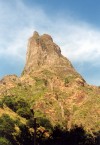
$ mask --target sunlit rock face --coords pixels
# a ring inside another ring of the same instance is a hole
[[[68,59],[64,57],[61,53],[61,50],[59,46],[53,42],[53,40],[51,36],[47,34],[44,34],[40,36],[38,33],[38,32],[35,31],[32,37],[29,39],[27,53],[26,60],[26,64],[24,69],[23,74],[29,74],[37,70],[38,69],[47,68],[45,69],[50,69],[56,73],[61,73],[65,74],[70,72],[71,73],[76,73],[76,72]]]

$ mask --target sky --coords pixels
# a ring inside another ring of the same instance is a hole
[[[45,33],[50,34],[53,38],[55,43],[57,43],[60,47],[63,55],[67,57],[72,63],[75,68],[83,77],[89,84],[93,85],[100,86],[100,0],[0,0],[0,80],[4,76],[9,74],[13,74],[20,75],[25,65],[28,39],[32,36],[34,31],[38,31],[40,35]]]

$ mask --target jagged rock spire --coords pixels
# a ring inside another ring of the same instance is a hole
[[[24,70],[24,74],[27,73],[29,74],[30,73],[37,70],[38,69],[42,68],[51,69],[58,72],[58,71],[62,71],[64,73],[65,71],[65,73],[69,71],[69,70],[71,71],[75,71],[71,64],[69,60],[63,56],[62,56],[60,47],[56,44],[53,41],[52,37],[50,35],[46,34],[41,35],[41,37],[36,30],[33,34],[33,36],[29,39],[28,46],[27,55],[26,64]]]

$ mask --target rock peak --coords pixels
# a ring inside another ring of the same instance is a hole
[[[51,36],[47,34],[44,34],[40,36],[38,32],[35,31],[33,35],[29,40],[28,45],[27,55],[26,64],[24,69],[24,73],[28,73],[28,74],[42,68],[51,69],[55,71],[53,72],[58,71],[58,67],[61,71],[61,68],[63,68],[63,70],[67,70],[65,69],[68,68],[66,67],[74,69],[73,68],[71,64],[68,59],[63,56],[62,57],[61,51],[59,46],[53,42],[53,40]]]
[[[45,40],[51,40],[53,43],[53,40],[51,36],[47,34],[43,34],[42,36],[41,34],[41,38]]]
[[[38,38],[39,37],[39,33],[36,31],[34,31],[33,36],[34,38]]]

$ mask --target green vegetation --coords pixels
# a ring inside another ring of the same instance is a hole
[[[60,144],[66,145],[65,141],[72,145],[71,140],[75,140],[74,135],[79,140],[75,142],[75,145],[97,145],[95,137],[93,142],[93,139],[91,135],[95,135],[95,132],[99,134],[100,125],[99,116],[100,99],[99,94],[99,89],[92,87],[88,85],[80,85],[81,79],[77,78],[77,76],[73,75],[67,75],[60,78],[60,76],[57,77],[55,74],[48,70],[42,70],[39,78],[37,73],[36,76],[31,76],[32,80],[28,83],[27,79],[25,83],[18,82],[16,86],[12,88],[7,91],[0,101],[0,107],[2,114],[7,111],[6,117],[1,116],[0,120],[0,124],[2,124],[1,131],[0,133],[2,134],[1,142],[8,143],[8,145],[32,145],[34,139],[34,117],[37,118],[37,128],[36,132],[37,136],[37,143],[44,145],[62,145]],[[79,133],[83,136],[83,140],[78,133],[78,131],[75,127],[76,125],[81,128]],[[31,106],[34,110],[34,116],[31,114],[30,110]],[[7,107],[9,111],[5,109]],[[8,124],[5,124],[7,120]],[[6,126],[10,126],[7,128],[6,130]],[[7,116],[8,113],[10,116]],[[13,115],[12,115],[14,112],[14,117]],[[72,129],[69,131],[67,130]],[[11,114],[10,113],[11,110]]]
[[[0,140],[2,143],[2,145],[4,144],[5,145],[6,145],[6,144],[8,145],[10,145],[10,143],[10,142],[8,141],[14,141],[14,136],[12,135],[16,132],[15,127],[15,121],[12,120],[8,115],[4,114],[0,117],[0,138],[1,136]],[[9,144],[8,144],[7,143],[9,143]]]
[[[1,99],[0,102],[0,108],[3,108],[3,103]]]
[[[48,145],[67,145],[65,144],[72,145],[74,142],[74,145],[99,145],[99,139],[100,133],[96,134],[95,135],[94,137],[86,133],[82,126],[81,127],[73,126],[73,128],[69,131],[64,129],[60,126],[59,125],[54,127],[53,128],[49,121],[45,118],[38,118],[36,124],[36,140],[37,144]],[[28,121],[26,125],[24,124],[18,123],[17,125],[19,129],[20,130],[18,134],[13,133],[16,132],[14,128],[15,128],[14,122],[9,117],[4,115],[0,119],[0,123],[2,123],[2,128],[6,131],[4,132],[0,127],[0,136],[1,134],[0,141],[1,145],[33,145],[34,139],[34,129],[35,125],[34,122],[34,118],[30,118],[32,119]],[[6,125],[9,125],[7,128]],[[11,132],[8,132],[9,131]]]
[[[46,79],[41,79],[34,77],[36,78],[34,78],[36,82],[36,86],[42,86],[40,87],[44,86],[42,85],[47,86],[48,83]]]
[[[27,118],[25,119],[29,119],[31,115],[30,110],[29,108],[21,108],[23,107],[20,108],[15,112],[22,117]]]
[[[15,123],[8,115],[4,114],[3,114],[0,119],[0,134],[4,136],[6,135],[7,136],[11,135],[15,132],[14,127],[15,127]]]
[[[30,108],[29,104],[22,98],[20,98],[9,96],[5,96],[2,101],[3,102],[1,103],[6,105],[15,112],[22,117],[27,118],[25,119],[29,119],[31,117]]]
[[[0,137],[0,145],[12,145],[10,141],[3,137]]]
[[[36,131],[37,145],[96,145],[100,145],[100,140],[98,143],[98,137],[100,137],[100,87],[92,86],[88,85],[84,80],[74,69],[70,62],[64,57],[61,54],[60,48],[54,43],[49,35],[43,35],[42,37],[36,32],[29,40],[29,42],[26,65],[21,77],[18,77],[14,75],[7,76],[3,78],[0,82],[0,144],[3,145],[33,145],[34,141],[34,135]],[[33,110],[30,111],[31,107]],[[33,115],[32,111],[34,111]]]
[[[69,83],[72,83],[75,79],[76,78],[78,77],[74,75],[70,75],[66,76],[66,78],[64,79],[64,83],[66,87]]]

